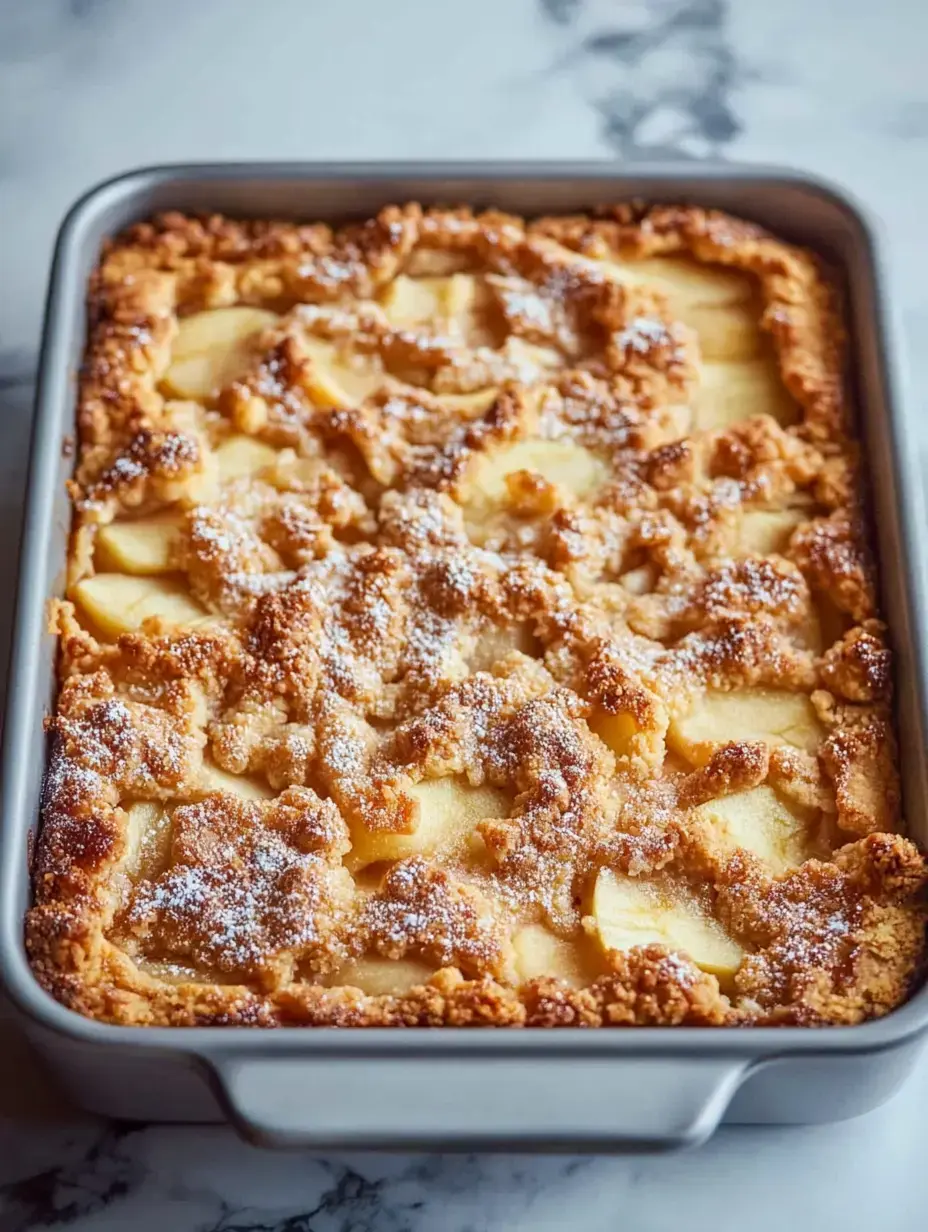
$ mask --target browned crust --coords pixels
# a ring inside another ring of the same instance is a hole
[[[452,622],[466,612],[497,626],[527,620],[545,650],[545,668],[516,662],[450,685],[410,658],[408,695],[393,689],[393,734],[357,781],[329,771],[354,707],[377,703],[362,669],[338,686],[339,705],[320,705],[318,645],[328,614],[308,590],[229,588],[229,577],[325,561],[340,533],[372,537],[371,511],[336,463],[321,465],[309,499],[273,504],[262,537],[209,556],[210,525],[190,518],[181,561],[192,590],[227,619],[208,632],[172,638],[149,632],[101,645],[77,624],[70,603],[55,605],[62,682],[26,938],[37,979],[67,1007],[106,1021],[137,1025],[562,1026],[851,1023],[889,1011],[904,998],[923,959],[925,858],[899,834],[897,775],[890,709],[890,661],[862,516],[858,455],[843,401],[842,330],[833,292],[815,259],[741,220],[701,208],[621,205],[595,215],[525,221],[493,212],[423,210],[413,203],[344,229],[167,214],[110,242],[91,284],[89,342],[78,408],[81,450],[72,492],[77,511],[71,577],[85,568],[89,529],[122,510],[170,503],[203,465],[204,442],[169,422],[158,386],[181,313],[233,304],[331,306],[372,297],[424,253],[445,253],[506,279],[561,287],[555,296],[610,332],[600,368],[560,372],[549,381],[561,413],[612,446],[617,483],[611,510],[590,516],[527,480],[515,496],[542,528],[527,558],[468,581],[454,562],[468,549],[456,501],[473,459],[500,440],[516,439],[538,406],[508,369],[467,368],[439,345],[427,350],[371,313],[351,320],[352,335],[393,364],[416,362],[434,372],[431,391],[415,394],[444,437],[395,435],[381,395],[359,408],[312,409],[299,322],[269,340],[261,366],[225,392],[218,412],[239,430],[303,451],[311,434],[329,459],[355,451],[378,482],[405,495],[381,501],[375,550],[351,574],[358,611],[379,595],[396,615],[414,583],[431,613]],[[575,917],[569,891],[599,861],[632,873],[671,867],[708,894],[713,911],[751,951],[727,997],[712,977],[658,946],[610,956],[607,970],[578,991],[554,979],[508,982],[504,942],[483,917],[479,893],[414,860],[398,865],[346,934],[341,860],[349,842],[343,814],[402,831],[408,783],[462,755],[471,781],[514,781],[520,794],[512,817],[480,823],[488,851],[559,927]],[[168,920],[153,892],[113,934],[126,832],[123,798],[194,800],[207,700],[213,754],[231,771],[263,772],[284,793],[270,804],[182,804],[173,840],[178,864],[208,878],[216,845],[245,863],[273,862],[273,880],[261,888],[264,933],[224,982],[172,984],[145,973],[131,957],[151,931],[180,928],[191,956],[222,971],[207,912]],[[666,440],[666,408],[691,385],[694,355],[660,301],[607,287],[564,253],[595,259],[687,255],[754,275],[783,380],[802,412],[794,428],[759,417],[695,438]],[[644,735],[622,770],[660,810],[648,734],[663,731],[672,697],[700,685],[785,685],[810,692],[829,735],[818,759],[734,742],[671,790],[675,818],[659,830],[628,814],[622,834],[593,834],[597,786],[615,773],[615,759],[584,722],[593,710],[632,715]],[[705,799],[766,781],[832,819],[831,855],[773,880],[747,852],[721,860],[688,835],[685,812]],[[600,600],[584,591],[584,568],[609,577],[609,528],[622,522],[623,549],[686,584],[641,596],[624,613],[630,630],[662,651],[645,674],[626,643],[605,634]],[[781,557],[725,560],[730,484],[749,502],[758,491],[773,505],[798,491],[816,505]],[[347,954],[360,929],[374,953],[425,956],[442,970],[403,997],[373,996],[321,983]],[[818,657],[790,635],[809,613],[812,594],[845,616],[843,631]],[[553,764],[576,808],[583,859],[564,868],[560,804],[541,773]],[[473,422],[453,425],[440,394],[503,382],[501,397]],[[274,740],[244,725],[245,702],[273,695],[287,718]],[[396,947],[390,914],[399,904],[443,923]],[[289,954],[304,904],[320,934],[299,952],[313,979],[300,979]],[[405,636],[395,617],[353,665],[392,653]],[[637,310],[660,326],[644,347],[629,333]],[[478,740],[462,718],[475,706],[495,719]],[[409,561],[426,544],[432,563],[416,574]],[[511,327],[531,339],[532,324],[512,310]],[[699,457],[716,487],[695,484]]]

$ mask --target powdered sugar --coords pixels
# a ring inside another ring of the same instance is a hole
[[[386,876],[382,892],[366,902],[362,916],[362,927],[378,950],[390,957],[400,957],[408,953],[417,954],[439,965],[457,964],[465,970],[484,970],[497,964],[500,956],[499,926],[489,907],[475,888],[452,879],[449,875],[419,859],[409,859],[396,864]]]
[[[184,852],[188,861],[175,864],[153,882],[143,881],[135,887],[127,912],[129,926],[152,938],[152,956],[187,959],[197,966],[226,973],[253,973],[270,966],[283,951],[301,952],[321,941],[319,913],[328,899],[326,863],[321,855],[304,853],[290,846],[278,832],[265,828],[254,816],[235,822],[217,816],[215,804],[207,801],[200,805],[186,805],[175,814],[175,849]]]
[[[668,328],[665,323],[655,318],[635,317],[626,327],[615,335],[615,342],[622,350],[631,350],[646,356],[654,347],[666,345],[669,339]]]

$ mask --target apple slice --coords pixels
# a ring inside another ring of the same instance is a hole
[[[763,354],[765,343],[758,326],[758,312],[752,307],[736,306],[715,308],[693,305],[680,311],[680,319],[696,331],[703,360],[752,360]]]
[[[391,324],[399,328],[426,325],[452,329],[465,338],[470,338],[477,323],[477,313],[493,300],[484,279],[465,273],[458,272],[446,277],[432,276],[413,278],[403,275],[397,276],[387,289],[383,299],[385,313]]]
[[[172,512],[132,521],[114,522],[100,528],[97,537],[97,549],[102,553],[102,563],[112,569],[136,575],[153,575],[169,572],[173,568],[172,551],[179,527],[179,517]]]
[[[725,932],[718,922],[703,914],[695,902],[685,897],[670,899],[656,886],[603,869],[598,875],[594,888],[592,911],[597,936],[604,949],[626,951],[635,947],[658,944],[684,952],[698,967],[728,982],[739,968],[744,952]]]
[[[161,578],[125,575],[118,573],[99,573],[78,583],[74,588],[74,597],[79,606],[103,634],[113,637],[138,630],[147,619],[158,618],[169,629],[196,627],[210,618],[181,586]]]
[[[528,623],[523,622],[503,627],[491,625],[477,635],[473,648],[467,655],[467,663],[471,672],[492,670],[493,666],[513,652],[517,651],[531,657],[540,657],[538,644]]]
[[[753,279],[740,271],[683,257],[667,257],[632,263],[630,268],[641,275],[645,282],[656,287],[666,295],[672,315],[697,332],[703,360],[738,360],[753,359],[763,353],[763,341],[759,328],[759,312]]]
[[[172,360],[161,381],[174,396],[201,402],[214,398],[221,389],[244,373],[249,357],[249,344],[255,335],[275,324],[279,318],[273,313],[252,307],[231,307],[205,311],[182,319],[172,352]]]
[[[473,787],[460,780],[451,777],[424,781],[411,787],[408,792],[418,806],[416,825],[411,833],[366,830],[363,826],[355,826],[352,831],[353,845],[345,864],[354,870],[379,861],[400,859],[415,855],[430,856],[440,849],[448,849],[465,842],[479,820],[509,815],[509,797],[505,792],[491,787]]]
[[[682,306],[698,305],[706,307],[723,307],[754,302],[755,286],[750,276],[737,269],[705,262],[686,256],[664,257],[648,257],[641,260],[627,262],[625,267],[647,285],[655,284],[676,303]]]
[[[278,451],[263,442],[243,434],[236,434],[223,441],[215,451],[220,481],[226,481],[255,474],[274,464],[279,456]]]
[[[639,726],[633,715],[627,712],[611,714],[596,708],[588,720],[589,727],[612,751],[619,758],[632,757],[637,762],[643,762],[655,768],[663,763],[666,753],[665,740],[667,720],[665,712],[659,707],[654,714],[654,721],[645,727]]]
[[[460,394],[440,393],[433,395],[447,409],[461,412],[464,418],[474,418],[489,409],[498,398],[498,390],[495,386]]]
[[[448,278],[431,276],[418,278],[399,275],[387,287],[382,301],[387,319],[391,324],[401,328],[412,325],[433,321],[438,317],[447,315],[447,296]]]
[[[202,311],[180,319],[177,335],[172,348],[172,359],[185,359],[193,355],[219,350],[227,351],[253,335],[276,324],[279,318],[272,312],[252,306],[235,306]]]
[[[516,977],[521,982],[545,977],[556,978],[574,988],[584,987],[593,977],[592,965],[587,959],[578,943],[560,937],[541,924],[530,924],[520,929],[513,938]]]
[[[250,776],[233,774],[222,769],[211,762],[205,760],[201,774],[201,789],[204,795],[210,792],[225,792],[248,801],[259,801],[273,798],[275,793],[266,782]]]
[[[197,401],[167,399],[164,405],[164,418],[166,424],[171,430],[194,436],[198,441],[206,440],[207,434],[208,411]]]
[[[762,785],[746,791],[735,793],[705,802],[694,810],[694,817],[707,828],[710,843],[726,850],[745,848],[760,858],[776,876],[802,864],[811,854],[809,827],[801,816],[787,807],[770,787]]]
[[[654,588],[657,577],[657,572],[653,565],[644,565],[635,569],[629,570],[620,576],[619,581],[628,592],[634,595],[639,596],[650,593]]]
[[[537,473],[547,482],[561,486],[579,498],[587,497],[605,482],[609,472],[606,463],[590,451],[569,441],[530,439],[511,444],[477,457],[467,489],[466,503],[490,508],[505,505],[508,495],[507,476],[523,470]]]
[[[350,362],[340,354],[332,342],[309,336],[304,344],[312,360],[311,368],[307,378],[309,394],[315,404],[324,408],[359,405],[382,385],[385,378],[383,372],[376,366],[374,357],[357,357],[356,362]]]
[[[757,554],[762,555],[781,554],[786,550],[792,533],[806,518],[804,511],[793,509],[772,510],[744,509],[741,513],[737,531],[737,551],[742,555]]]
[[[730,692],[710,690],[698,697],[687,713],[671,722],[667,738],[671,747],[693,765],[702,766],[709,761],[716,747],[734,740],[757,740],[773,745],[789,745],[810,753],[815,752],[825,736],[810,699],[804,694],[758,688],[749,688]]]
[[[760,414],[769,415],[784,427],[796,423],[800,416],[800,408],[788,392],[773,358],[764,358],[730,362],[705,362],[701,370],[698,391],[695,400],[695,424],[701,430],[726,428],[731,424]]]
[[[195,355],[173,362],[161,380],[169,392],[179,397],[206,401],[214,399],[222,388],[242,374],[245,365],[241,354],[237,350],[230,353],[222,352],[211,352]]]
[[[564,367],[564,357],[556,348],[528,342],[518,335],[509,335],[501,349],[502,355],[511,363],[517,366],[517,379],[525,384],[540,379],[550,372]]]
[[[126,872],[133,880],[154,878],[165,866],[170,852],[171,813],[161,801],[137,801],[124,805],[127,821],[125,835],[126,849],[122,864]]]
[[[393,960],[378,958],[361,958],[347,963],[340,968],[331,982],[332,986],[345,986],[354,987],[371,996],[401,996],[416,987],[427,983],[434,973],[433,969],[415,961],[405,959]]]
[[[618,714],[600,712],[590,717],[589,727],[617,756],[622,757],[630,752],[632,740],[640,730],[632,715],[626,712]]]

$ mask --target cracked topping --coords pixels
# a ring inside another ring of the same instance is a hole
[[[851,434],[841,373],[844,337],[831,286],[816,259],[748,223],[696,208],[619,205],[596,214],[539,220],[405,205],[344,228],[165,215],[108,243],[90,287],[90,338],[78,406],[81,449],[70,491],[75,514],[65,597],[50,604],[60,647],[60,683],[26,936],[37,978],[66,1005],[104,1020],[131,1024],[596,1026],[854,1023],[889,1011],[904,998],[924,956],[926,860],[903,835],[891,708],[891,657],[868,549],[858,446]]]

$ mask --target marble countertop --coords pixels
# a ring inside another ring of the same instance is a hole
[[[921,238],[928,204],[928,5],[915,0],[563,0],[262,0],[159,0],[0,0],[0,262],[4,292],[0,299],[0,569],[12,575],[42,297],[54,231],[66,207],[89,184],[133,165],[204,158],[647,158],[673,156],[778,162],[808,168],[849,186],[884,221],[910,368],[904,394],[928,412],[928,247]],[[0,1232],[65,1226],[84,1232],[133,1228],[136,1232],[421,1232],[579,1228],[659,1232],[673,1228],[813,1229],[834,1227],[909,1232],[925,1227],[928,1192],[923,1145],[928,1127],[928,1054],[894,1100],[865,1118],[831,1127],[722,1131],[705,1148],[683,1157],[647,1159],[484,1156],[326,1156],[263,1153],[241,1144],[229,1129],[107,1126],[66,1107],[8,1018],[0,1022]],[[0,607],[0,650],[8,635],[9,611]],[[928,449],[928,429],[912,447]]]

